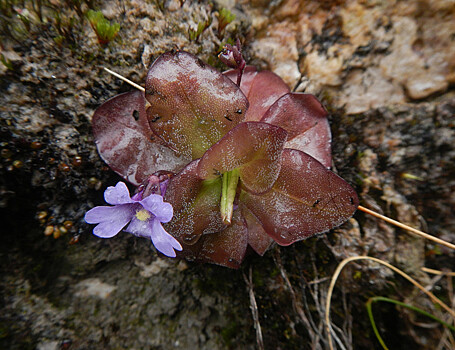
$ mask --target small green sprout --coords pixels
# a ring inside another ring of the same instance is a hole
[[[91,25],[97,36],[100,45],[105,45],[109,43],[117,34],[120,28],[120,24],[116,23],[111,24],[108,20],[104,18],[104,16],[101,11],[97,11],[89,10],[86,15]]]
[[[6,58],[1,52],[0,55],[0,61],[7,69],[12,71],[14,68],[12,63],[10,59]]]
[[[54,42],[58,45],[61,46],[64,40],[66,40],[71,43],[74,43],[75,41],[74,31],[76,23],[76,19],[73,17],[64,16],[60,11],[56,10],[52,12],[53,16],[50,18],[50,22],[57,32],[57,36],[54,38]]]
[[[227,25],[234,21],[236,17],[234,13],[233,15],[228,9],[224,8],[223,8],[219,11],[218,20],[218,35],[220,39],[224,36],[224,32]]]
[[[419,313],[439,323],[453,332],[455,332],[455,327],[435,316],[419,308],[406,303],[401,302],[396,300],[379,296],[375,296],[377,297],[372,297],[367,301],[366,306],[369,318],[374,332],[383,349],[388,350],[388,348],[380,335],[373,316],[372,307],[372,303],[380,301],[385,302],[392,303],[397,305]]]
[[[57,36],[53,38],[54,42],[59,46],[62,46],[64,40],[64,36],[62,35],[57,35]]]
[[[400,174],[403,179],[413,180],[424,181],[424,179],[416,175],[410,173],[404,172]]]
[[[188,30],[189,39],[192,41],[198,41],[201,34],[210,26],[212,22],[212,18],[210,16],[210,18],[204,21],[199,22],[196,30],[195,30],[190,27]]]
[[[15,3],[14,0],[0,0],[0,13],[5,17],[12,17],[16,12],[14,8]]]

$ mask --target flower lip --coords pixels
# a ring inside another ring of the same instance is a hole
[[[123,227],[130,221],[135,212],[134,208],[132,206],[123,204],[124,205],[106,206],[101,206],[93,208],[86,213],[85,217],[85,221],[90,224],[98,224],[93,231],[94,234],[102,238],[110,238],[118,234]]]
[[[173,209],[170,203],[163,202],[163,197],[159,195],[155,194],[151,194],[139,202],[143,207],[145,209],[154,215],[155,218],[164,223],[168,222],[172,219],[173,213]]]

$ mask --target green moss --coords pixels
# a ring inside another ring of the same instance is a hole
[[[229,347],[233,346],[232,341],[236,336],[239,331],[239,326],[236,322],[232,321],[227,325],[227,326],[222,329],[220,333],[223,340],[225,344]]]
[[[104,16],[101,11],[97,11],[89,10],[86,16],[90,23],[98,38],[99,45],[105,45],[112,41],[118,33],[120,29],[120,25],[115,22],[111,24],[108,20],[104,18]]]
[[[229,11],[228,9],[224,8],[223,8],[219,11],[218,22],[218,36],[220,39],[223,38],[225,31],[226,26],[235,20],[236,16]]]
[[[264,286],[264,280],[262,276],[258,270],[253,270],[253,285],[256,287],[260,287]]]
[[[189,26],[188,31],[189,40],[194,41],[199,41],[199,38],[202,33],[210,26],[212,22],[212,18],[210,16],[208,19],[204,21],[200,21],[198,24],[197,29],[190,28]]]
[[[4,66],[9,70],[13,70],[14,68],[12,63],[9,59],[5,58],[3,54],[0,53],[0,62],[3,63]]]

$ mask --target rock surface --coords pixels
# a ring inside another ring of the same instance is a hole
[[[337,263],[346,257],[369,254],[394,264],[425,284],[431,281],[419,268],[426,266],[441,270],[453,268],[454,252],[412,236],[359,212],[348,223],[326,235],[286,247],[275,247],[262,258],[252,255],[238,271],[159,258],[145,240],[121,234],[112,240],[97,239],[82,219],[85,211],[102,203],[103,189],[119,180],[98,157],[89,125],[94,110],[105,100],[132,87],[102,71],[103,65],[138,83],[144,82],[147,67],[162,53],[171,49],[187,50],[223,70],[215,54],[228,39],[241,38],[248,62],[276,72],[295,90],[317,94],[331,113],[334,165],[339,174],[356,187],[363,205],[455,243],[455,91],[455,6],[452,1],[372,1],[236,0],[207,2],[177,1],[101,1],[95,4],[107,19],[121,23],[120,33],[107,45],[101,48],[83,13],[96,6],[92,1],[71,2],[72,6],[64,6],[58,1],[42,1],[42,12],[29,6],[2,9],[1,31],[0,96],[0,210],[4,224],[0,241],[1,279],[0,347],[12,349],[170,349],[252,349],[258,347],[254,327],[260,323],[266,349],[300,349],[303,343],[318,349],[328,348],[322,320],[328,283]],[[364,310],[364,302],[372,295],[384,295],[426,308],[440,317],[442,313],[423,299],[413,299],[413,288],[389,271],[374,264],[359,263],[347,269],[337,286],[332,308],[332,320],[343,330],[337,335],[347,347],[373,348],[377,343]],[[405,311],[382,306],[381,331],[390,347],[434,348],[444,339],[441,328],[427,330],[417,327]],[[237,18],[221,34],[217,29],[221,7],[227,7]],[[214,21],[196,40],[189,40],[189,32],[210,18]],[[256,321],[250,311],[251,286],[245,283],[250,273],[259,315]],[[443,298],[448,294],[443,278],[436,286]]]

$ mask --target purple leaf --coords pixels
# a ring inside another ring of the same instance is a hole
[[[265,71],[257,72],[248,66],[247,67],[242,77],[241,88],[242,92],[247,96],[249,104],[249,108],[246,114],[244,121],[259,121],[272,104],[283,95],[290,92],[289,88],[279,76],[269,71]],[[224,74],[234,81],[237,79],[231,71],[229,71]]]
[[[207,263],[212,263],[232,268],[239,268],[245,256],[247,245],[247,229],[245,223],[238,210],[234,212],[232,223],[222,231],[214,233],[203,235],[199,241],[194,245],[184,245],[182,253],[177,253],[179,257],[184,257],[190,260]]]
[[[232,268],[238,268],[243,260],[246,252],[247,244],[247,229],[238,209],[234,213],[231,224],[227,228],[220,232],[204,236],[201,248],[198,255],[198,260],[214,263]]]
[[[300,150],[310,155],[315,158],[328,168],[331,168],[331,133],[329,124],[327,118],[327,112],[314,95],[298,93],[288,93],[276,101],[267,111],[262,118],[261,121],[279,126],[288,132],[288,140],[285,147]]]
[[[240,124],[229,132],[217,143],[212,146],[204,155],[201,159],[198,166],[198,175],[204,179],[214,179],[221,173],[227,172],[237,168],[240,168],[240,178],[243,184],[247,189],[256,193],[263,192],[271,188],[277,178],[280,171],[281,159],[281,155],[287,135],[286,130],[270,124],[258,122],[248,122]]]
[[[253,249],[256,253],[262,256],[272,244],[273,240],[265,231],[260,222],[256,217],[246,206],[242,205],[241,210],[243,216],[245,220],[247,227],[248,243]]]
[[[246,96],[251,87],[251,85],[255,77],[258,73],[256,67],[254,66],[246,66],[243,73],[240,86],[241,91],[246,95],[244,96]],[[227,77],[235,83],[236,83],[237,79],[238,69],[232,69],[222,73],[223,75]]]
[[[197,167],[199,160],[192,162],[179,173],[169,181],[168,187],[165,196],[165,201],[172,204],[174,212],[174,217],[170,222],[164,225],[165,229],[172,235],[186,244],[195,244],[199,239],[201,235],[221,231],[225,226],[221,219],[220,208],[221,186],[221,179],[209,180],[205,181],[197,176]]]
[[[248,101],[238,87],[229,79],[196,57],[186,52],[177,51],[163,54],[152,65],[148,73],[146,81],[146,98],[150,103],[147,112],[150,127],[173,149],[187,157],[194,159],[200,158],[204,152],[220,139],[230,130],[243,120],[248,106]]]
[[[141,184],[150,175],[159,170],[165,170],[177,172],[187,164],[189,160],[181,156],[176,156],[174,152],[166,147],[162,143],[152,132],[146,119],[144,94],[139,91],[133,91],[115,96],[100,106],[96,111],[92,119],[93,132],[98,151],[102,159],[116,172],[128,181],[135,185]]]
[[[309,155],[297,150],[285,149],[282,155],[282,165],[280,174],[272,189],[264,194],[258,195],[242,191],[240,201],[247,206],[262,224],[266,232],[280,245],[289,245],[295,242],[329,230],[340,225],[352,216],[358,205],[358,199],[357,195],[350,185],[341,178],[327,169],[320,163]]]

